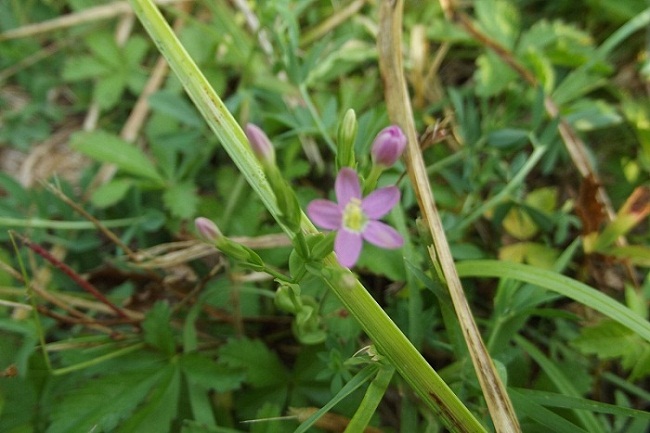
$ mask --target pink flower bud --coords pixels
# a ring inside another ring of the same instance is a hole
[[[372,145],[371,153],[374,163],[383,167],[389,167],[396,163],[405,149],[407,142],[407,140],[401,129],[396,125],[392,125],[379,132]]]
[[[195,219],[195,225],[196,229],[203,238],[208,241],[214,242],[223,236],[215,223],[208,219],[203,217],[199,217]]]
[[[246,125],[245,132],[250,143],[252,149],[258,160],[263,164],[275,164],[275,154],[273,145],[261,128],[253,124],[250,123]]]

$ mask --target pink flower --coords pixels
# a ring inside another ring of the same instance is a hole
[[[377,220],[389,212],[398,202],[400,198],[400,190],[394,186],[377,189],[364,198],[362,198],[358,174],[350,168],[341,168],[335,182],[335,190],[338,203],[322,199],[316,199],[307,206],[307,213],[315,224],[327,230],[337,230],[335,241],[334,250],[341,265],[348,267],[353,267],[359,257],[364,240],[382,248],[391,249],[400,248],[403,244],[403,239],[395,229]]]
[[[398,160],[405,149],[407,142],[407,140],[401,129],[396,125],[392,125],[379,132],[372,145],[371,152],[374,163],[386,167],[391,167]]]

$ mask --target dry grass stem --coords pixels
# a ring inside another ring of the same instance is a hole
[[[7,40],[31,37],[41,34],[101,20],[113,18],[120,15],[127,14],[131,14],[131,5],[126,1],[119,1],[113,3],[86,9],[80,12],[70,14],[44,22],[27,25],[1,33],[0,34],[0,42]],[[162,5],[192,1],[194,0],[155,0],[155,3]]]
[[[484,344],[463,291],[436,206],[419,146],[402,66],[401,37],[403,1],[383,0],[381,6],[378,42],[380,68],[385,90],[386,103],[391,121],[399,125],[404,131],[408,139],[408,145],[405,158],[408,172],[424,219],[432,236],[434,245],[429,247],[432,263],[438,262],[447,285],[479,381],[497,432],[510,433],[521,431],[517,418],[504,385],[500,379]]]

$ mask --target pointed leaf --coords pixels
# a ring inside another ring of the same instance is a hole
[[[99,130],[94,132],[81,132],[73,135],[71,141],[71,146],[76,150],[92,158],[101,162],[114,164],[120,169],[128,173],[146,178],[151,180],[162,186],[164,181],[147,155],[133,144],[129,143],[114,135],[104,131]]]
[[[166,302],[159,301],[154,304],[152,309],[148,311],[142,324],[142,328],[144,332],[144,338],[147,343],[159,349],[164,353],[171,356],[175,350],[175,344],[173,335],[170,324],[171,314],[169,306]]]

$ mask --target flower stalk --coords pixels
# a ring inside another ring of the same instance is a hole
[[[335,270],[339,278],[325,280],[331,289],[360,324],[379,350],[384,355],[419,396],[424,404],[440,417],[452,432],[485,432],[485,429],[408,340],[396,325],[349,270],[341,267],[332,254],[323,259],[324,265]],[[275,199],[275,195],[254,155],[242,130],[191,58],[184,49],[163,17],[151,0],[131,0],[135,13],[182,83],[192,100],[239,169],[277,222],[282,220],[282,214]],[[300,231],[305,234],[317,233],[316,229],[306,217],[301,214]],[[283,225],[288,235],[295,239],[296,234]]]

